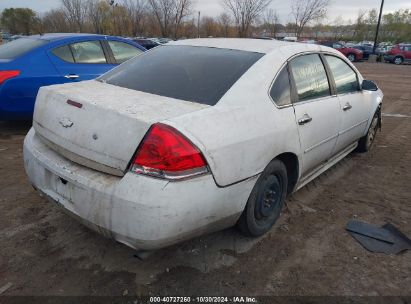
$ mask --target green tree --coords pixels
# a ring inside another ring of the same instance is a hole
[[[39,20],[35,12],[28,8],[7,8],[2,12],[1,16],[0,21],[3,27],[8,30],[12,34],[22,34],[29,35],[36,31],[37,26],[38,28]]]
[[[408,9],[404,10],[400,10],[390,13],[383,15],[383,24],[381,34],[381,40],[389,41],[394,42],[407,42],[411,41],[411,10]]]

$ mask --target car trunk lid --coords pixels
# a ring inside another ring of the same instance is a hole
[[[41,88],[37,97],[33,121],[33,126],[36,132],[48,146],[72,161],[97,170],[121,176],[126,170],[138,146],[153,123],[158,122],[208,107],[209,106],[150,94],[119,87],[93,80],[74,84],[58,85]]]

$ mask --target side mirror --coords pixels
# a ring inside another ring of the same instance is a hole
[[[378,90],[378,86],[372,81],[368,80],[365,80],[363,81],[361,86],[362,90],[371,91],[376,91]]]

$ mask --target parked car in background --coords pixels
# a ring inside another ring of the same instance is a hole
[[[403,63],[411,63],[411,44],[398,44],[394,46],[391,49],[385,53],[384,58],[385,61],[399,65]]]
[[[360,61],[363,59],[363,53],[362,51],[355,48],[350,47],[346,47],[344,44],[337,42],[322,42],[321,44],[326,46],[331,47],[337,50],[346,56],[351,62]]]
[[[376,54],[379,55],[383,55],[387,53],[387,52],[393,48],[393,45],[381,45],[383,46],[378,46],[376,49]]]
[[[358,43],[351,41],[347,42],[344,44],[346,47],[352,47],[358,44]]]
[[[363,41],[357,44],[359,45],[372,47],[374,46],[374,42],[370,41]]]
[[[145,38],[136,38],[132,40],[142,46],[148,50],[149,50],[160,45],[161,45],[161,43],[151,39]]]
[[[158,39],[161,44],[165,44],[170,42],[174,40],[167,38],[158,38]]]
[[[281,40],[289,42],[297,42],[298,40],[298,38],[296,37],[285,37]]]
[[[381,124],[382,93],[374,83],[364,79],[357,69],[338,51],[322,46],[269,40],[245,39],[195,39],[174,42],[156,48],[137,57],[94,80],[78,83],[43,87],[38,94],[32,128],[26,137],[24,145],[24,165],[31,182],[40,193],[60,205],[95,230],[133,248],[149,250],[165,247],[202,234],[226,228],[237,224],[246,235],[259,236],[269,231],[280,216],[286,196],[296,191],[338,162],[355,149],[364,153],[370,149]]]
[[[12,37],[11,35],[9,41],[13,41],[24,37],[28,37],[27,36],[21,35],[13,35]]]
[[[359,50],[363,52],[363,58],[364,60],[368,60],[370,55],[372,55],[374,53],[373,48],[373,46],[367,45],[354,45],[356,46],[352,46],[352,48]]]
[[[297,42],[303,43],[312,44],[317,44],[317,41],[315,40],[310,40],[306,39],[308,40],[303,40]]]
[[[1,37],[2,43],[6,43],[10,41],[11,36],[12,35],[6,32],[1,32]]]
[[[117,65],[144,52],[144,48],[130,40],[117,37],[85,34],[47,34],[26,37],[4,44],[0,46],[0,120],[31,119],[33,112],[36,95],[41,86],[93,79],[108,71]]]
[[[376,49],[375,54],[377,55],[378,59],[378,61],[384,61],[384,56],[387,52],[391,50],[393,46],[391,45],[387,45],[383,44],[385,45],[379,45]]]

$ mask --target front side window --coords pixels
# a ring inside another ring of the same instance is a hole
[[[291,104],[291,98],[289,76],[287,68],[285,67],[279,74],[274,83],[271,90],[270,94],[273,100],[276,104],[278,106],[285,106]]]
[[[121,65],[98,78],[99,81],[126,88],[166,97],[210,105],[215,105],[251,66],[261,58],[264,54],[251,52],[235,50],[204,47],[182,46],[172,46],[160,46],[132,59],[125,65]]]
[[[71,44],[71,48],[75,62],[78,63],[107,63],[102,47],[99,41],[87,41]]]
[[[329,55],[326,55],[325,57],[330,68],[336,85],[337,93],[340,94],[345,94],[347,93],[356,92],[360,90],[359,84],[356,73],[350,68],[348,64],[341,59],[337,57]]]
[[[304,55],[296,58],[291,61],[290,64],[297,91],[299,102],[328,96],[330,95],[330,89],[325,69],[319,55],[317,54],[313,54],[309,55]]]
[[[341,44],[337,43],[333,43],[333,47],[334,49],[338,49],[343,47]]]
[[[134,57],[143,53],[141,50],[134,46],[127,43],[116,41],[108,41],[110,47],[113,53],[115,59],[117,63],[122,63]]]

